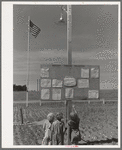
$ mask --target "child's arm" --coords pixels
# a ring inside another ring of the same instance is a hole
[[[80,119],[78,115],[78,113],[75,108],[75,105],[72,105],[73,109],[73,110],[77,115],[78,123],[80,120]]]
[[[39,121],[36,121],[32,122],[27,122],[22,125],[30,125],[34,126],[38,125],[42,125],[43,124]]]
[[[61,121],[63,124],[63,131],[64,135],[67,129],[67,126],[65,124],[64,119],[61,119]]]
[[[54,124],[52,122],[51,129],[51,139],[50,140],[52,144],[53,136],[54,128]]]
[[[63,127],[63,131],[64,135],[67,129],[67,127],[64,122]]]
[[[46,122],[44,122],[43,127],[44,132],[46,129]]]
[[[72,105],[73,110],[77,115],[77,112],[75,108],[75,105]]]
[[[40,122],[38,121],[36,121],[31,124],[33,125],[40,125]]]
[[[34,126],[41,125],[43,124],[39,121],[35,121],[31,123],[28,123],[32,125]]]

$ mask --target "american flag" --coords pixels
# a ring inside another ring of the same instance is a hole
[[[36,38],[40,32],[42,30],[38,27],[30,20],[30,31],[32,35]]]

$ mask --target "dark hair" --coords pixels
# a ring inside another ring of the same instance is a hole
[[[63,117],[63,113],[59,112],[56,114],[56,119],[59,120],[61,120]]]
[[[77,121],[78,120],[78,116],[77,113],[73,112],[71,112],[70,115],[70,119],[74,121]]]

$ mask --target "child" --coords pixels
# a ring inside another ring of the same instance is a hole
[[[54,114],[53,113],[49,113],[47,116],[47,120],[44,122],[43,126],[44,132],[45,130],[45,135],[42,141],[42,144],[45,145],[51,145],[51,127],[54,120]]]
[[[58,113],[57,112],[56,117],[57,120],[52,123],[51,132],[52,136],[51,134],[52,144],[53,145],[64,145],[64,134],[66,130],[64,123],[62,120],[63,118],[63,114],[62,113]]]
[[[76,145],[78,145],[78,141],[82,140],[81,139],[80,131],[79,130],[79,124],[80,120],[73,104],[73,112],[70,113],[70,120],[68,121],[69,131],[69,136],[71,143],[71,144]]]

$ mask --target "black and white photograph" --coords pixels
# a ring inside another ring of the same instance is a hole
[[[90,2],[25,2],[17,1],[15,2],[2,2],[2,61],[4,75],[2,81],[3,92],[2,103],[2,148],[47,148],[51,147],[70,148],[91,148],[95,147],[102,148],[120,148],[120,109],[121,105],[120,98],[120,1],[104,2],[100,1]]]

